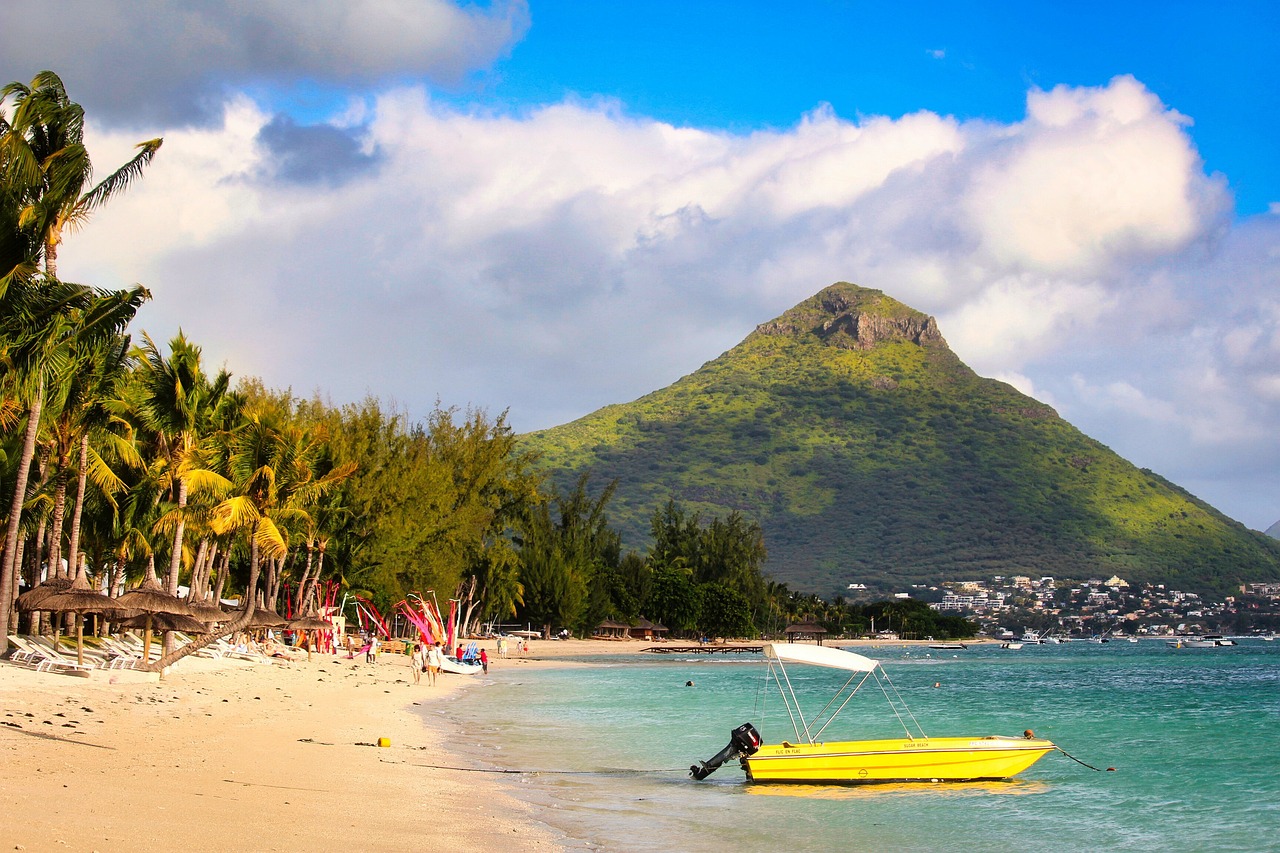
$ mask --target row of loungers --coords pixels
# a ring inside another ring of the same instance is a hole
[[[40,671],[50,671],[89,677],[93,670],[137,669],[144,664],[144,640],[131,632],[103,637],[92,636],[83,638],[83,663],[79,663],[73,639],[61,636],[56,647],[51,637],[8,635],[9,642],[14,648],[9,657],[11,663]],[[215,659],[230,658],[262,664],[279,663],[279,658],[237,649],[223,638],[194,653],[198,656]],[[147,660],[153,662],[162,657],[161,643],[153,640]],[[188,636],[176,632],[180,643],[185,644],[192,641]]]

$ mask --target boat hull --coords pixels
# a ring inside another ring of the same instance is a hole
[[[1056,747],[1049,740],[1030,738],[989,737],[979,738],[952,737],[944,738],[854,741],[791,745],[787,743],[762,745],[756,753],[741,759],[749,781],[759,783],[808,783],[843,784],[996,780],[1009,778],[1025,770]]]

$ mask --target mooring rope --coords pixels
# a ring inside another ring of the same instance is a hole
[[[1069,753],[1064,749],[1055,745],[1054,749],[1060,752],[1067,757],[1087,768],[1096,772],[1104,772],[1102,769],[1093,766],[1077,758]],[[1116,767],[1108,767],[1105,772],[1116,772]]]

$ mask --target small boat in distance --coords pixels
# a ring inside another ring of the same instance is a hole
[[[929,644],[930,649],[951,650],[966,649],[969,647],[965,644],[960,642],[939,642]]]
[[[1235,641],[1219,635],[1205,635],[1199,636],[1180,637],[1175,640],[1166,641],[1167,645],[1173,648],[1214,648],[1236,646]]]
[[[1023,642],[1014,641],[1010,642],[1005,642],[1001,644],[1000,648],[1010,650],[1019,650],[1024,646]]]
[[[765,645],[763,651],[769,665],[765,678],[779,688],[795,738],[766,744],[754,726],[747,722],[732,731],[729,744],[710,759],[690,766],[692,779],[703,780],[727,761],[738,758],[749,782],[843,784],[1004,780],[1025,770],[1057,746],[1050,741],[1036,737],[1029,729],[1020,738],[996,735],[961,737],[928,737],[877,661],[836,648],[785,643]],[[904,727],[905,736],[869,740],[824,742],[818,739],[868,679],[884,693],[893,714]],[[810,718],[806,718],[796,698],[785,663],[808,665],[851,673],[827,704]],[[907,726],[907,719],[915,723],[916,733]]]

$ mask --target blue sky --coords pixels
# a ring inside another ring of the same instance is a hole
[[[1023,116],[1027,87],[1051,88],[1061,83],[1099,87],[1118,74],[1132,74],[1194,123],[1191,133],[1209,169],[1229,175],[1241,214],[1258,213],[1279,199],[1280,81],[1280,2],[1043,3],[1011,2],[798,2],[784,5],[764,2],[655,2],[637,4],[586,2],[532,3],[532,27],[508,57],[460,92],[459,103],[476,100],[509,110],[572,96],[615,98],[627,111],[682,125],[747,130],[766,126],[785,127],[820,103],[830,103],[841,116],[906,114],[924,109],[959,117],[1017,121]]]
[[[46,6],[12,6],[0,35],[0,78],[26,81],[43,68],[57,70],[90,117],[90,152],[103,170],[123,161],[139,139],[166,138],[145,180],[68,241],[59,256],[62,274],[106,287],[142,282],[155,294],[138,324],[161,341],[182,327],[214,364],[341,404],[372,393],[422,417],[436,402],[504,411],[518,431],[549,427],[666,385],[732,346],[761,324],[838,279],[877,288],[935,317],[952,348],[979,373],[1002,379],[1052,406],[1083,431],[1259,530],[1280,519],[1280,174],[1277,170],[1280,4],[1259,2],[1074,4],[797,2],[624,3],[415,0],[232,0],[217,4],[140,4],[127,0],[62,0]]]

